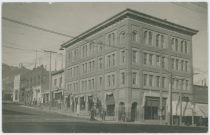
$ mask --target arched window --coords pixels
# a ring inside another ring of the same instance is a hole
[[[131,36],[132,41],[137,41],[137,32],[135,31],[132,32],[132,38]]]
[[[149,31],[149,44],[152,45],[152,33],[153,32]]]
[[[148,44],[148,32],[146,31],[144,31],[144,43],[147,44]]]
[[[156,47],[159,47],[159,41],[160,43],[159,37],[160,39],[160,34],[157,34],[156,37]]]

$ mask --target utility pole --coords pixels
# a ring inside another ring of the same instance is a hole
[[[57,52],[46,50],[43,51],[50,54],[50,60],[49,65],[50,63],[49,68],[49,94],[50,98],[49,96],[50,104],[50,108],[52,106],[53,92],[52,94],[51,87],[52,84],[51,83],[52,78],[51,80],[51,58],[53,53],[57,53]]]
[[[35,67],[36,69],[37,61],[37,51],[36,49],[36,54],[35,63]]]

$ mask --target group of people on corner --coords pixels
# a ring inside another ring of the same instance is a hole
[[[91,107],[89,115],[90,115],[90,120],[97,120],[95,118],[96,116],[100,116],[101,120],[103,120],[104,121],[106,116],[106,112],[107,113],[105,108],[97,109],[97,108],[93,106],[94,107]]]

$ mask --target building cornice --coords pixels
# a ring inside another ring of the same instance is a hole
[[[127,9],[123,11],[106,20],[90,29],[81,34],[74,38],[66,42],[61,45],[61,49],[66,48],[71,45],[88,37],[100,30],[103,29],[112,24],[115,22],[116,22],[125,18],[130,18],[155,25],[158,26],[172,30],[178,32],[189,35],[191,35],[191,36],[197,33],[199,31],[190,28],[173,23],[166,20],[157,18],[140,12],[134,10],[128,9]]]

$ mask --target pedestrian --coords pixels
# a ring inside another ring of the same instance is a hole
[[[103,107],[102,112],[102,120],[105,120],[106,115],[106,111]]]
[[[90,111],[90,120],[95,120],[95,117],[96,111],[94,107],[92,107]]]
[[[79,116],[80,110],[79,105],[77,105],[77,111],[76,109],[77,113],[77,116]]]
[[[121,115],[122,121],[125,122],[126,120],[126,114],[124,110]]]

